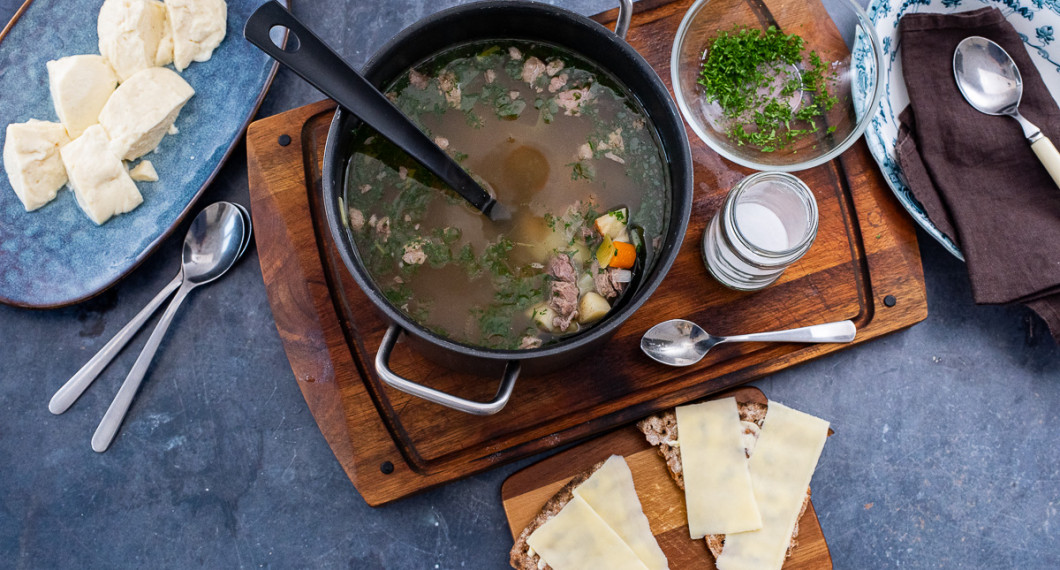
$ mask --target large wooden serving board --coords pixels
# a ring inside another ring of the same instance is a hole
[[[671,568],[712,570],[716,568],[714,559],[703,540],[692,540],[689,536],[684,493],[674,482],[669,474],[664,461],[655,448],[649,445],[640,431],[635,426],[628,426],[566,450],[514,473],[502,485],[502,500],[513,539],[536,517],[545,503],[573,477],[613,455],[622,455],[631,469],[637,494],[654,536],[666,555]],[[784,565],[784,570],[826,570],[832,568],[830,553],[811,501],[800,520],[796,547]],[[714,397],[735,397],[738,402],[768,403],[765,396],[758,388],[744,387],[718,394]]]
[[[703,265],[700,241],[707,222],[720,205],[728,189],[750,172],[719,157],[689,132],[695,166],[695,195],[688,232],[672,269],[649,301],[619,329],[607,346],[575,367],[549,375],[519,378],[507,408],[492,417],[469,416],[384,387],[372,366],[386,326],[345,270],[327,230],[320,201],[321,158],[334,103],[321,102],[255,122],[248,131],[248,164],[252,206],[260,263],[275,320],[296,379],[324,435],[359,492],[370,505],[377,505],[631,422],[654,411],[703,397],[850,345],[736,344],[719,346],[695,367],[671,368],[654,363],[639,352],[639,336],[658,321],[679,317],[694,320],[714,334],[731,334],[781,329],[846,319],[857,323],[857,344],[924,320],[927,312],[923,275],[913,226],[886,187],[863,141],[831,163],[798,173],[816,195],[820,213],[819,234],[811,250],[774,285],[755,294],[727,290],[712,279]],[[690,1],[639,3],[628,38],[668,83],[671,40]],[[472,399],[491,399],[500,380],[452,372],[427,361],[400,342],[390,360],[394,371],[419,382]],[[759,11],[782,1],[802,3],[806,0],[747,0]],[[808,9],[797,11],[803,19],[820,17]],[[613,12],[597,17],[602,22],[613,19]]]

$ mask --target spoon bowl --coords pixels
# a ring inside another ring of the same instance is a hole
[[[961,41],[956,48],[953,57],[953,72],[958,88],[968,103],[977,110],[988,115],[1002,115],[1014,118],[1020,125],[1024,135],[1033,150],[1056,184],[1060,187],[1060,153],[1039,128],[1021,115],[1018,109],[1023,94],[1023,81],[1019,70],[1011,56],[998,44],[984,37],[972,36]]]
[[[246,236],[245,221],[241,210],[229,202],[218,202],[207,207],[194,219],[185,238],[182,253],[182,270],[185,281],[198,285],[204,284],[216,279],[225,273],[235,262],[245,248],[244,242]]]
[[[239,248],[238,257],[241,258],[247,249],[253,236],[252,223],[252,219],[250,214],[246,207],[241,204],[232,202],[231,204],[239,210],[242,216],[245,230],[244,233],[244,237]]]
[[[643,335],[640,346],[643,352],[656,361],[671,366],[688,366],[697,363],[716,345],[727,342],[744,342],[748,341],[769,342],[826,343],[843,343],[852,341],[856,334],[855,325],[849,320],[786,330],[724,337],[711,335],[695,323],[681,319],[674,319],[655,325]]]
[[[1022,98],[1023,82],[1019,70],[1007,52],[993,41],[977,36],[972,36],[961,41],[955,50],[953,63],[954,73],[958,88],[968,103],[981,112],[990,115],[1001,115],[1018,116],[1018,106]]]

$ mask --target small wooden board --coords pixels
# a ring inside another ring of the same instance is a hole
[[[692,568],[707,570],[716,568],[714,560],[704,541],[689,538],[684,495],[669,475],[664,461],[655,448],[648,444],[641,432],[634,426],[627,426],[564,451],[512,474],[502,485],[502,500],[513,539],[519,535],[552,496],[573,477],[612,455],[623,455],[632,472],[636,490],[655,537],[673,569]],[[811,501],[799,522],[798,545],[784,564],[785,570],[823,570],[832,568],[830,553]],[[735,397],[739,402],[767,403],[765,395],[757,388],[745,387],[719,394],[711,398]]]
[[[373,360],[387,326],[345,269],[327,229],[321,203],[321,160],[334,103],[325,101],[254,122],[247,135],[249,183],[259,258],[275,321],[299,386],[326,439],[359,492],[370,505],[377,505],[632,422],[652,412],[709,395],[849,346],[745,343],[718,346],[696,366],[672,369],[655,363],[639,352],[639,336],[659,321],[679,317],[694,320],[710,332],[723,335],[782,329],[847,319],[856,322],[858,344],[919,322],[928,315],[923,274],[913,225],[885,185],[863,141],[830,163],[798,173],[815,193],[821,217],[817,238],[810,252],[769,288],[751,295],[726,289],[710,277],[703,263],[700,241],[706,225],[734,183],[751,172],[714,154],[688,130],[695,166],[695,197],[686,239],[668,276],[644,306],[621,326],[605,348],[568,370],[535,377],[519,377],[507,408],[493,416],[476,418],[385,387],[374,372]],[[638,2],[628,39],[668,83],[670,46],[679,22],[692,0],[662,1]],[[485,400],[493,396],[499,379],[457,373],[435,365],[399,342],[391,358],[392,369],[408,378],[467,398]],[[759,9],[794,0],[746,0]],[[614,18],[613,12],[597,17],[602,23]]]

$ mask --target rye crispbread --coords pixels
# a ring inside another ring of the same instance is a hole
[[[679,488],[684,489],[684,482],[680,451],[680,444],[676,414],[673,409],[647,417],[636,424],[649,443],[655,447],[664,460],[671,476]],[[749,458],[768,410],[767,404],[749,402],[737,402],[741,422],[744,428],[745,440],[745,452]],[[725,535],[707,535],[704,539],[715,559],[720,555],[723,549]],[[797,521],[793,530],[791,541],[785,556],[790,557],[796,545],[799,528]],[[810,499],[810,487],[800,509],[799,520],[804,514]]]
[[[574,477],[546,502],[538,514],[517,537],[510,553],[510,565],[517,570],[551,570],[551,566],[542,563],[541,557],[528,546],[527,540],[534,531],[558,513],[573,497],[573,490],[584,482],[605,463],[602,461]]]

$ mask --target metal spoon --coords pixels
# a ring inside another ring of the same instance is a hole
[[[102,453],[108,448],[115,435],[178,308],[190,291],[197,287],[213,281],[223,275],[237,260],[247,234],[241,210],[228,202],[218,202],[207,207],[193,221],[185,239],[182,256],[182,284],[159,321],[99,425],[92,439],[92,449]]]
[[[1018,110],[1023,90],[1023,84],[1021,74],[1009,54],[995,42],[979,36],[972,36],[961,41],[956,48],[953,59],[953,71],[959,90],[972,107],[985,114],[1010,116],[1018,121],[1031,147],[1056,184],[1060,187],[1060,154],[1050,140],[1042,134],[1040,129],[1021,115]]]
[[[113,360],[171,294],[178,289],[184,279],[182,269],[147,305],[54,394],[49,403],[49,411],[54,414],[62,414],[75,402]],[[252,228],[250,215],[241,204],[224,202],[237,208],[241,212],[246,230],[238,253],[240,259],[250,243]]]
[[[263,4],[248,18],[244,30],[244,38],[267,54],[293,71],[374,129],[432,172],[475,207],[495,221],[511,219],[510,211],[500,204],[465,170],[427,136],[380,92],[279,3],[271,1]],[[269,34],[274,29],[284,30],[289,34],[284,47],[278,46]]]
[[[252,218],[246,207],[241,204],[232,202],[227,202],[238,209],[243,219],[244,230],[244,236],[237,255],[237,260],[241,258],[247,249],[251,241],[253,232]]]
[[[855,325],[850,320],[779,331],[722,337],[712,336],[694,323],[681,319],[674,319],[656,325],[647,331],[641,339],[641,350],[655,361],[672,366],[687,366],[697,363],[716,345],[727,342],[788,342],[811,343],[843,343],[852,341],[856,333]]]

